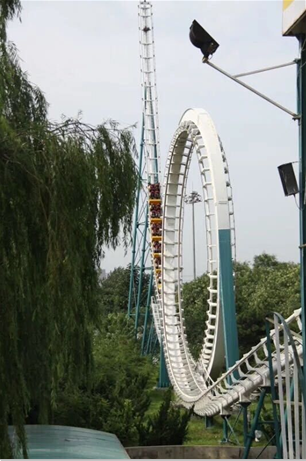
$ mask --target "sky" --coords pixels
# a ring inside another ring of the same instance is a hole
[[[234,198],[237,240],[237,260],[250,261],[263,251],[274,254],[281,260],[298,261],[298,209],[292,196],[285,199],[276,166],[298,160],[298,125],[289,115],[272,106],[202,63],[201,53],[191,45],[188,38],[189,28],[194,19],[201,23],[218,42],[220,46],[213,58],[213,62],[233,74],[288,62],[298,57],[298,44],[296,38],[282,37],[282,0],[270,1],[153,1],[162,170],[166,160],[171,139],[185,110],[189,108],[202,108],[209,112],[218,130],[228,159]],[[28,71],[29,79],[43,90],[50,105],[49,114],[51,119],[59,120],[61,115],[74,116],[81,110],[84,122],[97,124],[111,118],[125,125],[138,124],[135,134],[138,145],[142,111],[138,33],[138,10],[136,1],[24,1],[20,22],[16,19],[9,25],[9,37],[17,46],[24,70]],[[292,110],[296,111],[296,68],[293,66],[245,78],[246,82]],[[197,275],[205,271],[205,233],[202,204],[197,204],[196,212]],[[185,214],[184,243],[185,280],[192,279],[191,210],[189,206]],[[131,261],[131,251],[124,257],[124,250],[120,248],[115,251],[107,250],[101,266],[108,272]],[[186,191],[199,188],[200,180],[198,171],[192,166]]]

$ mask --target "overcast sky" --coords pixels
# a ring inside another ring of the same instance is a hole
[[[159,103],[162,172],[172,136],[184,111],[191,107],[202,107],[211,114],[225,148],[229,164],[234,196],[237,236],[237,255],[239,260],[251,260],[255,255],[264,251],[275,254],[279,259],[298,261],[298,211],[293,198],[284,197],[277,170],[279,164],[298,160],[298,125],[289,116],[202,64],[200,52],[191,45],[188,37],[189,27],[193,19],[197,19],[221,45],[213,60],[232,74],[291,61],[298,56],[298,47],[296,38],[285,38],[281,36],[282,5],[280,1],[191,1],[153,2]],[[50,118],[59,119],[61,115],[74,116],[82,109],[84,121],[95,124],[112,117],[124,125],[141,122],[141,95],[138,38],[138,10],[136,1],[23,1],[22,22],[14,19],[9,28],[9,37],[17,44],[24,69],[28,71],[31,81],[39,85],[50,104]],[[245,78],[247,82],[294,111],[296,107],[295,67],[288,68]],[[204,249],[203,208],[199,203],[196,214],[197,224],[198,273],[203,272],[205,265]],[[117,266],[130,263],[130,255],[123,259],[123,250],[107,253],[101,266],[108,272]],[[190,278],[192,273],[190,233],[190,214],[187,210],[185,234],[189,241],[185,246],[185,279]],[[188,189],[196,188],[199,181],[198,173],[189,178]],[[135,134],[138,141],[139,133],[136,129]]]

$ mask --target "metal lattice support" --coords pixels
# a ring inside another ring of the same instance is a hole
[[[160,307],[160,278],[161,270],[160,251],[161,239],[160,232],[162,220],[162,199],[159,181],[160,175],[160,156],[158,110],[158,104],[156,82],[156,73],[152,8],[151,3],[142,0],[139,4],[139,32],[141,75],[143,112],[140,153],[138,171],[139,175],[134,224],[131,270],[129,293],[128,315],[135,318],[135,334],[142,327],[142,354],[151,353],[155,347],[157,339],[160,343],[159,311]],[[161,379],[163,387],[168,385],[168,379],[161,346]],[[147,298],[143,300],[143,283],[146,269],[151,273]]]
[[[148,205],[148,184],[158,182],[160,161],[159,152],[158,118],[157,109],[158,102],[157,97],[155,73],[155,60],[153,26],[152,13],[152,7],[150,3],[144,1],[139,3],[139,33],[141,72],[142,80],[142,91],[143,113],[140,149],[138,171],[138,183],[134,222],[133,242],[129,296],[128,315],[135,317],[135,330],[138,331],[142,310],[147,304],[146,299],[142,297],[143,278],[146,268],[151,269],[151,248],[150,233],[148,228],[149,224]],[[150,313],[146,312],[147,319],[146,324],[148,325],[149,321],[148,317]],[[146,336],[148,330],[144,329],[144,335]]]
[[[209,417],[220,414],[227,420],[235,403],[246,404],[252,392],[260,388],[267,389],[276,374],[280,387],[290,385],[290,391],[286,390],[286,403],[292,397],[297,400],[298,391],[287,377],[288,369],[298,372],[297,360],[302,354],[302,344],[294,336],[295,345],[285,339],[283,345],[278,350],[279,333],[285,326],[278,323],[267,338],[264,339],[239,361],[234,294],[233,263],[236,242],[233,200],[228,168],[224,149],[210,116],[203,110],[189,110],[184,114],[172,141],[166,167],[164,191],[160,187],[160,164],[154,42],[151,3],[141,0],[139,7],[140,50],[143,96],[143,119],[139,165],[139,176],[134,229],[128,314],[135,319],[135,332],[143,325],[142,352],[147,353],[158,340],[165,355],[165,361],[171,382],[179,399],[187,407],[193,406],[197,414]],[[202,350],[198,362],[191,357],[185,332],[183,300],[181,296],[183,261],[182,252],[184,209],[183,204],[191,158],[193,151],[197,156],[203,187],[207,250],[207,271],[209,278],[207,318]],[[291,457],[293,448],[298,453],[297,435],[294,439],[288,436],[293,427],[292,414],[297,421],[298,413],[287,404],[281,418],[283,452]],[[294,324],[294,331],[301,331],[300,309],[287,319],[288,324]],[[144,274],[148,268],[150,272],[149,293],[142,299]],[[228,371],[217,379],[224,364],[224,356]],[[301,413],[300,420],[303,432],[305,428],[305,414]],[[268,351],[270,343],[276,345],[270,356]],[[160,381],[165,380],[164,369],[160,376]],[[290,354],[290,347],[296,351]],[[299,453],[304,453],[303,445]]]

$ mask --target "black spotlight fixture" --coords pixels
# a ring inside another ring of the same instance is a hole
[[[206,59],[213,54],[217,49],[219,45],[203,27],[195,20],[191,24],[189,36],[191,43],[196,47],[201,49],[203,55]]]
[[[286,196],[296,195],[299,191],[292,163],[289,163],[278,166],[278,169],[285,195]]]

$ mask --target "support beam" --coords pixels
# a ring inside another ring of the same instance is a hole
[[[149,281],[148,291],[145,316],[144,324],[144,328],[142,340],[141,351],[142,355],[145,355],[145,345],[147,340],[148,342],[148,322],[151,306],[151,298],[153,290],[153,268],[151,268],[150,280]]]
[[[251,402],[241,402],[240,404],[242,409],[243,419],[243,427],[244,443],[244,447],[246,447],[248,438],[247,436],[249,428],[248,419],[248,408]]]
[[[160,365],[159,376],[158,387],[161,388],[168,388],[170,384],[169,378],[166,366],[163,349],[162,343],[161,342],[160,349]]]
[[[203,63],[207,64],[211,67],[218,71],[229,78],[247,89],[266,101],[280,109],[290,115],[295,120],[300,118],[300,115],[295,113],[278,103],[257,90],[225,71],[219,67],[217,66],[206,58],[203,58]]]
[[[219,231],[220,264],[221,301],[222,307],[223,323],[224,333],[225,349],[226,365],[227,369],[234,365],[239,358],[238,335],[236,317],[233,270],[231,246],[231,233],[230,229],[224,229]]]
[[[306,250],[305,246],[306,242],[306,213],[305,194],[306,144],[306,56],[305,41],[306,37],[304,34],[299,37],[300,47],[300,60],[297,69],[297,84],[298,106],[298,110],[301,115],[299,122],[299,188],[300,192],[299,197],[300,219],[300,242],[301,292],[302,322],[303,352],[303,363],[306,364],[306,308],[305,304],[306,300]]]
[[[142,181],[143,156],[144,138],[144,117],[143,115],[142,126],[141,139],[139,159],[138,168],[138,172],[137,193],[135,210],[134,221],[133,237],[132,250],[132,258],[130,272],[129,296],[128,301],[128,317],[131,317],[134,300],[134,281],[135,263],[136,249],[137,235],[139,224],[139,205],[141,193]]]
[[[264,404],[264,400],[267,392],[267,388],[262,388],[258,404],[256,410],[255,414],[251,427],[250,433],[247,434],[247,438],[243,455],[243,459],[248,459],[249,454],[252,443],[255,437],[255,431],[257,428],[260,415],[262,409]]]
[[[140,265],[138,288],[136,307],[135,320],[135,335],[137,335],[137,330],[139,325],[139,319],[141,304],[141,299],[143,283],[143,279],[145,263],[145,258],[147,242],[148,217],[148,208],[147,206],[146,215],[145,225],[144,227],[142,244],[142,253]]]

